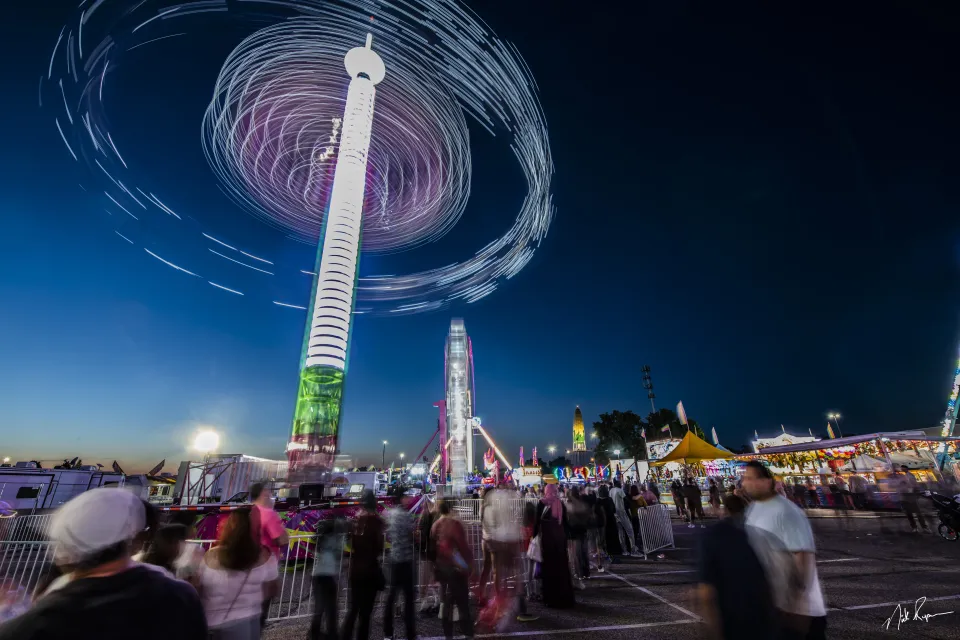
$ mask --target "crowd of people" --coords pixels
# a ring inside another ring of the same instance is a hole
[[[417,498],[398,492],[392,506],[379,513],[375,494],[364,491],[357,518],[320,520],[311,559],[314,611],[308,635],[314,640],[369,638],[377,595],[383,592],[383,637],[391,640],[399,614],[406,639],[417,638],[418,615],[437,615],[446,637],[453,637],[455,624],[464,637],[474,637],[475,627],[495,633],[514,620],[529,621],[528,604],[532,599],[553,610],[577,607],[577,592],[594,573],[604,573],[616,557],[643,555],[644,542],[643,509],[661,501],[657,484],[616,481],[567,489],[554,483],[530,490],[487,488],[480,497],[479,530],[481,542],[475,549],[453,500],[423,500],[419,515],[412,508]],[[154,508],[124,489],[105,488],[84,492],[54,514],[50,530],[56,563],[37,589],[30,609],[0,626],[0,640],[33,640],[81,637],[252,640],[260,637],[279,583],[279,560],[289,541],[268,489],[257,483],[250,488],[251,507],[230,512],[210,549],[188,541],[196,538],[192,516],[180,511],[161,524]],[[699,536],[698,598],[706,627],[715,638],[825,638],[826,610],[817,574],[813,531],[800,503],[760,462],[749,462],[737,483],[708,480],[708,503],[719,520]],[[691,527],[704,525],[701,490],[691,478],[670,484],[678,513]],[[913,500],[921,488],[911,474],[901,476],[904,510],[927,526]],[[345,589],[348,595],[346,616],[338,620],[338,596]],[[345,585],[339,583],[345,550],[350,553]]]

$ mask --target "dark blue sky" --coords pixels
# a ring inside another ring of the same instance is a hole
[[[955,63],[960,57],[958,13],[910,2],[870,2],[870,9],[758,7],[735,12],[711,2],[641,2],[584,13],[582,2],[475,3],[484,21],[521,50],[539,83],[556,165],[556,219],[545,244],[519,276],[484,301],[432,314],[383,319],[359,317],[355,323],[341,447],[367,461],[379,460],[381,439],[413,456],[436,427],[435,401],[443,396],[443,343],[451,316],[464,316],[475,350],[478,413],[511,457],[519,446],[569,445],[573,408],[579,403],[589,424],[603,410],[648,410],[639,367],[651,364],[659,405],[672,406],[679,400],[705,426],[715,425],[724,444],[737,447],[754,432],[823,430],[826,410],[843,412],[845,433],[932,426],[942,417],[956,356],[958,333],[958,94]],[[0,27],[4,138],[0,148],[0,455],[53,459],[81,455],[87,462],[120,460],[130,469],[186,459],[189,436],[200,423],[218,427],[230,450],[279,458],[289,431],[304,318],[301,312],[212,291],[117,240],[98,205],[76,187],[82,173],[63,147],[49,110],[37,108],[37,85],[57,36],[76,2],[23,3]],[[200,119],[220,62],[242,32],[225,31],[209,42],[198,38],[135,60],[117,75],[110,101],[114,136],[168,204],[221,224],[249,245],[310,266],[310,248],[275,238],[219,193],[200,149]],[[365,272],[440,264],[469,255],[508,225],[523,194],[513,159],[502,143],[475,137],[474,196],[461,227],[436,247],[360,267]],[[275,295],[307,303],[309,282],[292,280],[275,284]]]

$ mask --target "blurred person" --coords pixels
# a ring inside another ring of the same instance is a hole
[[[689,521],[688,528],[696,528],[695,520],[699,519],[701,528],[706,528],[703,523],[704,515],[702,503],[702,493],[698,485],[694,479],[687,477],[682,487],[681,493],[686,503],[686,509],[689,515]]]
[[[715,517],[720,517],[720,508],[721,504],[720,493],[720,488],[715,480],[712,477],[709,481],[709,501]]]
[[[632,525],[626,510],[626,496],[622,488],[620,480],[614,480],[614,485],[610,492],[610,496],[615,507],[613,525],[616,530],[619,540],[619,544],[624,555],[637,556],[641,555],[638,551]],[[629,548],[626,542],[629,541]]]
[[[725,499],[726,517],[711,526],[699,540],[699,577],[697,591],[701,614],[708,631],[707,637],[717,640],[771,640],[776,638],[778,619],[763,563],[755,552],[745,526],[746,503],[738,496],[728,495]]]
[[[601,492],[605,492],[607,488],[600,486],[596,493],[592,492],[588,496],[592,511],[591,528],[591,541],[593,548],[593,553],[598,573],[604,573],[606,569],[606,564],[609,558],[607,554],[606,535],[606,514],[600,500]],[[609,502],[609,496],[606,492],[606,498]]]
[[[682,486],[678,480],[674,480],[670,486],[670,491],[674,501],[677,514],[679,517],[686,519],[685,499],[682,490]]]
[[[540,596],[538,588],[539,585],[536,579],[535,572],[538,570],[537,563],[531,559],[527,553],[532,539],[537,513],[537,504],[530,501],[526,501],[523,506],[522,521],[521,520],[523,534],[521,546],[524,559],[525,573],[528,597],[532,599],[539,599]]]
[[[612,555],[622,555],[623,551],[620,546],[620,543],[616,521],[616,509],[613,500],[610,496],[610,488],[605,484],[600,486],[598,493],[598,506],[603,514],[603,524],[602,531],[598,531],[598,536],[602,536],[603,551],[607,559],[612,559]]]
[[[432,527],[431,536],[434,540],[436,551],[435,573],[441,585],[442,611],[441,615],[444,634],[446,638],[453,638],[453,609],[456,605],[462,635],[472,639],[474,635],[473,625],[469,605],[469,578],[473,564],[473,558],[462,523],[453,514],[451,501],[444,499],[439,506],[439,517]]]
[[[570,488],[567,511],[570,552],[573,562],[577,587],[581,590],[585,588],[583,581],[590,578],[589,558],[587,538],[591,523],[592,510],[587,501],[581,496],[578,487]]]
[[[370,623],[377,593],[385,588],[385,579],[379,562],[384,546],[384,524],[377,512],[377,500],[372,490],[366,488],[361,495],[360,502],[362,512],[357,518],[350,538],[351,554],[349,573],[349,606],[344,622],[341,634],[342,640],[353,640],[356,625],[358,640],[368,640]]]
[[[217,544],[206,553],[197,576],[211,640],[254,640],[260,637],[262,603],[273,598],[277,593],[279,572],[277,557],[258,543],[252,512],[242,508],[231,513],[224,524]]]
[[[781,637],[787,640],[803,639],[810,640],[820,640],[826,638],[826,609],[822,590],[819,582],[816,564],[816,546],[809,521],[801,509],[775,492],[773,476],[768,468],[758,461],[751,461],[746,464],[743,476],[743,489],[754,498],[747,511],[746,524],[767,533],[782,551],[780,555],[787,557],[793,570],[789,583],[789,593],[775,598],[781,618]]]
[[[492,547],[490,540],[494,526],[495,511],[489,507],[495,490],[493,487],[488,487],[483,492],[480,505],[481,535],[481,550],[482,556],[481,571],[477,587],[477,599],[481,607],[486,600],[487,586],[494,570],[494,560]]]
[[[660,503],[660,490],[658,484],[655,479],[651,479],[647,484],[647,487],[651,493],[655,496],[656,502]],[[649,499],[648,502],[652,502]]]
[[[866,479],[859,475],[850,475],[849,484],[852,494],[854,507],[856,509],[866,509],[866,503],[867,483]]]
[[[181,546],[182,551],[174,563],[174,573],[177,578],[194,583],[205,553],[203,546],[190,540],[197,538],[196,523],[196,516],[194,512],[186,511],[177,511],[171,516],[171,524],[182,525],[185,529],[186,540]]]
[[[641,493],[644,499],[648,506],[653,505],[659,503],[659,496],[653,492],[652,487],[652,483],[645,483],[642,488]]]
[[[919,497],[923,489],[906,465],[901,465],[896,484],[899,494],[901,507],[908,520],[913,533],[918,533],[917,520],[925,533],[931,533],[926,520],[919,507]]]
[[[435,502],[425,498],[418,524],[418,550],[420,558],[420,611],[424,612],[434,608],[439,608],[439,597],[430,592],[435,581],[433,568],[436,556],[434,543],[430,534],[432,526],[437,517],[437,506]]]
[[[806,491],[810,508],[818,508],[820,505],[819,496],[814,482],[812,478],[808,477],[806,481]]]
[[[543,560],[541,571],[542,593],[545,606],[558,609],[572,608],[575,604],[567,546],[567,528],[568,524],[565,506],[560,499],[557,485],[549,484],[545,487],[544,496],[538,506],[537,520],[535,524],[534,537],[540,535]]]
[[[316,544],[312,572],[314,607],[310,630],[310,640],[337,640],[337,616],[338,580],[343,552],[344,537],[350,527],[343,517],[318,521],[316,528]]]
[[[54,561],[57,566],[68,568],[70,577],[57,589],[49,590],[27,611],[0,626],[0,640],[63,640],[81,638],[96,638],[100,640],[158,640],[170,638],[189,640],[207,640],[207,627],[200,599],[192,586],[169,577],[156,568],[134,562],[131,553],[134,539],[146,527],[146,512],[143,502],[129,491],[117,488],[98,488],[83,493],[69,501],[54,514],[49,531],[50,541],[55,550]]]
[[[414,564],[414,539],[415,517],[410,511],[416,499],[412,496],[404,496],[402,486],[397,492],[398,503],[384,512],[385,534],[391,546],[387,559],[390,569],[388,592],[383,618],[384,632],[384,640],[390,640],[393,636],[393,630],[395,610],[394,606],[398,592],[403,594],[403,613],[407,639],[416,639]]]
[[[167,570],[172,575],[176,575],[176,562],[183,552],[187,536],[187,529],[181,524],[168,524],[158,528],[150,544],[135,560],[142,563],[154,565]]]
[[[254,482],[249,489],[249,497],[254,506],[251,513],[254,536],[259,540],[259,544],[267,548],[279,561],[282,548],[288,548],[289,538],[280,516],[274,508],[275,499],[263,482]],[[272,598],[263,601],[260,622],[261,629],[265,627],[272,600]]]

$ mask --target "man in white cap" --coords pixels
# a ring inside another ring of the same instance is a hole
[[[129,491],[116,488],[100,488],[83,493],[66,504],[54,515],[50,530],[50,540],[55,549],[55,564],[71,573],[71,580],[61,588],[41,598],[32,609],[0,627],[0,640],[52,640],[96,637],[100,640],[158,639],[206,640],[207,628],[200,599],[192,586],[135,563],[131,557],[130,543],[145,526],[145,513],[142,501]]]

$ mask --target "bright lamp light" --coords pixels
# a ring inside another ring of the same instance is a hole
[[[211,430],[201,430],[194,436],[193,447],[196,451],[203,453],[208,453],[217,449],[219,445],[220,439],[218,434]]]

